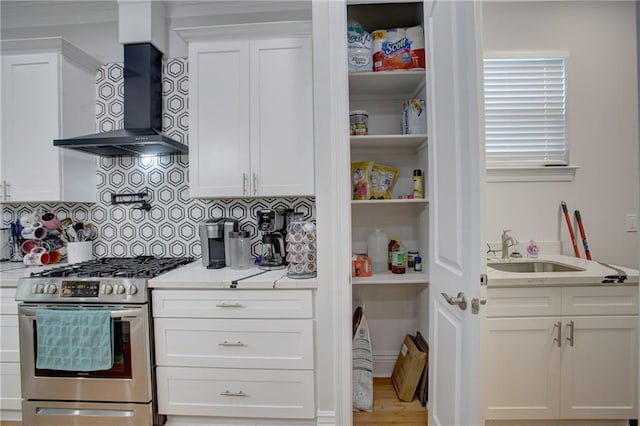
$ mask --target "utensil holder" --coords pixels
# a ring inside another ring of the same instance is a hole
[[[80,242],[71,242],[67,243],[67,260],[68,264],[73,264],[91,260],[93,259],[93,245],[92,241],[84,241]]]

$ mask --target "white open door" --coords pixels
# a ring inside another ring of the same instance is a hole
[[[483,424],[483,395],[480,341],[481,333],[481,315],[472,313],[472,301],[485,297],[486,289],[479,284],[485,267],[482,251],[484,236],[484,159],[481,57],[481,10],[479,2],[443,0],[425,4],[425,20],[427,40],[427,100],[429,143],[430,252],[429,373],[429,426],[470,426]],[[466,306],[454,298],[464,295]]]

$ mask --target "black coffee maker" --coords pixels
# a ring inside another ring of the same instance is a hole
[[[200,224],[199,228],[201,247],[203,265],[210,269],[219,269],[230,265],[230,249],[229,232],[238,231],[238,220],[224,217],[217,219],[210,219]]]
[[[259,268],[265,270],[275,270],[285,268],[286,263],[285,235],[286,231],[287,219],[292,215],[293,209],[264,209],[258,211],[257,220],[258,230],[263,233],[262,240],[262,251],[260,257]]]

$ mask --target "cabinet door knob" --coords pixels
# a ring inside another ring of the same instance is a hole
[[[253,195],[257,195],[258,181],[258,177],[256,173],[253,173]]]
[[[561,338],[562,328],[562,323],[563,322],[559,321],[554,324],[554,328],[556,328],[556,332],[557,334],[555,338],[554,337],[554,342],[557,342],[557,346],[560,347],[561,347],[562,342]]]
[[[223,308],[239,308],[244,306],[240,303],[232,303],[222,302],[224,303],[216,304],[216,307]]]
[[[232,392],[228,390],[224,390],[226,391],[220,393],[220,395],[227,396],[238,396],[242,397],[249,396],[241,390],[237,392]]]
[[[575,346],[574,345],[574,322],[572,319],[567,326],[569,329],[569,336],[565,339],[568,340],[571,347]]]
[[[240,341],[232,342],[226,341],[219,343],[220,346],[235,347],[241,347],[248,346]]]

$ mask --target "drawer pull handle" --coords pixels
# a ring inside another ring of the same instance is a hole
[[[234,342],[230,342],[225,340],[224,342],[218,344],[221,346],[240,347],[241,347],[248,346],[240,341]]]
[[[248,396],[247,394],[242,391],[234,392],[228,391],[230,390],[225,390],[224,392],[220,393],[220,395],[225,396],[235,396],[244,397]]]
[[[216,307],[223,308],[238,308],[243,307],[243,305],[239,303],[219,303],[221,304],[217,304]]]
[[[562,328],[562,323],[563,322],[559,321],[554,324],[554,328],[558,329],[557,330],[557,337],[554,338],[554,342],[557,342],[557,346],[560,347],[561,347],[562,342],[561,338]]]
[[[569,341],[571,347],[575,346],[574,345],[574,322],[575,321],[571,320],[568,325],[569,329],[569,336],[565,339]]]

